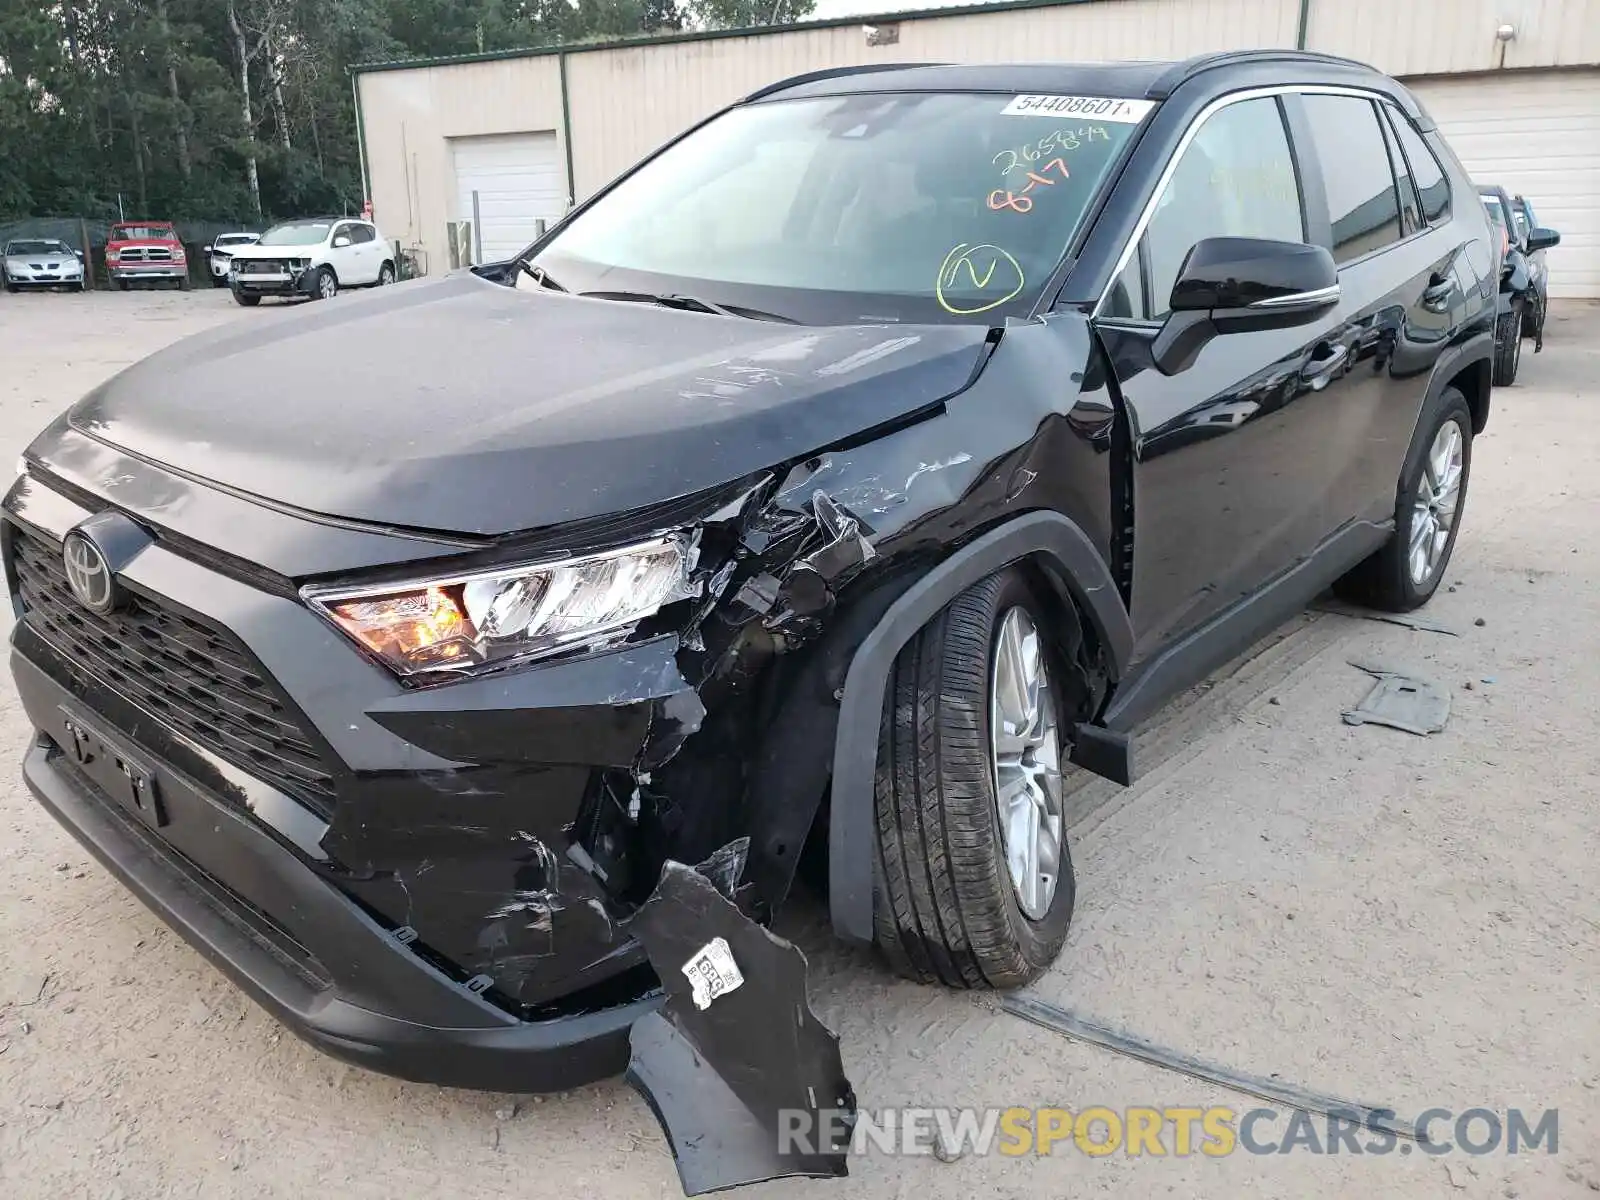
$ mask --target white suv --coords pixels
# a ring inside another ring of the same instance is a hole
[[[329,217],[284,222],[267,229],[255,244],[240,247],[233,252],[228,282],[238,303],[249,306],[258,305],[263,295],[303,296],[315,299],[331,299],[343,287],[393,284],[397,276],[394,250],[371,223],[360,219]]]

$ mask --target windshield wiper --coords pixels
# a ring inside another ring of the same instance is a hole
[[[534,265],[524,258],[520,258],[515,262],[518,269],[529,276],[538,286],[566,294],[568,289],[562,286],[549,275],[543,267]]]
[[[726,305],[683,294],[671,293],[658,294],[632,291],[602,291],[580,292],[583,297],[615,301],[649,303],[684,311],[696,311],[709,314],[792,324],[799,324],[794,319],[778,314],[738,305]]]

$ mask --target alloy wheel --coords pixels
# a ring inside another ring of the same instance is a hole
[[[1032,921],[1046,918],[1060,879],[1063,832],[1063,813],[1059,729],[1039,632],[1024,607],[1012,607],[1002,619],[995,641],[990,682],[990,720],[994,783],[1006,865],[1019,908]]]
[[[320,298],[327,300],[333,298],[337,292],[337,283],[333,275],[324,270],[319,276],[317,285]]]
[[[1408,560],[1412,583],[1420,588],[1431,580],[1443,557],[1455,522],[1459,505],[1463,472],[1464,441],[1460,427],[1454,420],[1447,420],[1438,430],[1425,458],[1415,497],[1411,524]]]

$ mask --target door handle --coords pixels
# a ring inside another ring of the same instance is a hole
[[[1432,311],[1440,311],[1446,306],[1455,289],[1453,281],[1449,276],[1442,277],[1435,275],[1430,280],[1429,285],[1424,291],[1421,298],[1424,306]]]
[[[1342,343],[1325,342],[1318,345],[1300,372],[1302,380],[1308,384],[1313,391],[1320,391],[1343,367],[1350,355],[1350,348]]]

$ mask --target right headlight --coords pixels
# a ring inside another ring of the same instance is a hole
[[[306,601],[340,630],[402,677],[433,671],[468,671],[541,657],[579,646],[620,640],[667,603],[696,594],[687,542],[679,537],[670,537],[601,554],[533,565],[474,572],[361,589],[307,587],[301,592]]]

